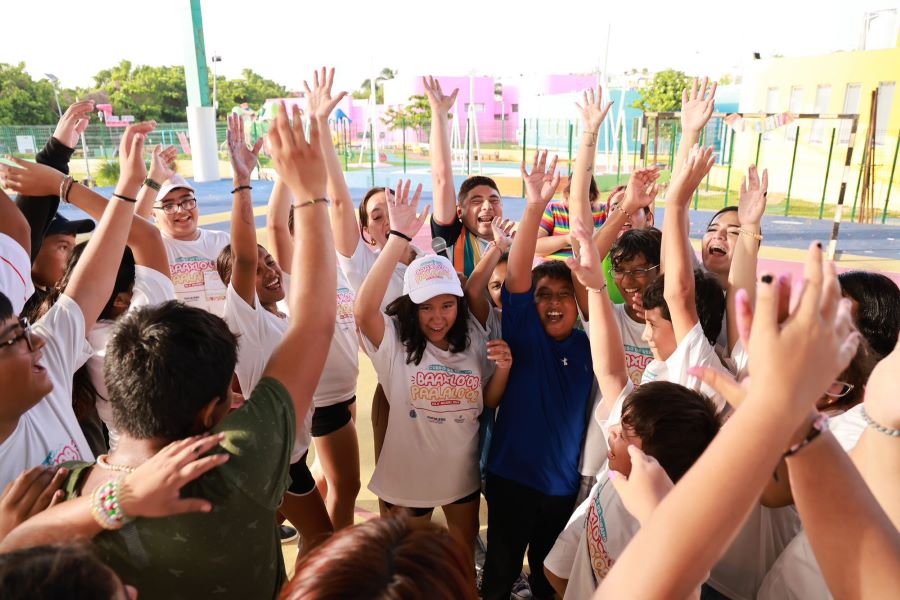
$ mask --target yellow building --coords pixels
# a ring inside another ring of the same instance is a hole
[[[822,114],[859,113],[859,118],[845,203],[849,207],[853,205],[869,120],[872,91],[877,93],[877,116],[875,126],[875,191],[874,202],[879,219],[885,202],[890,174],[900,133],[900,98],[895,93],[900,74],[900,38],[894,48],[841,52],[820,56],[775,58],[750,61],[744,73],[740,104],[742,113],[818,113]],[[796,158],[791,198],[819,202],[822,197],[826,166],[833,131],[834,143],[825,199],[826,204],[836,204],[850,133],[850,121],[799,119],[789,124],[762,134],[747,130],[736,134],[734,148],[734,166],[739,170],[754,161],[759,146],[759,165],[769,169],[771,191],[786,194],[796,139]],[[890,209],[900,209],[900,166],[895,173],[890,198]],[[741,178],[732,177],[732,185]]]

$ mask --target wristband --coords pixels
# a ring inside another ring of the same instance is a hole
[[[243,190],[252,190],[252,187],[249,185],[239,185],[230,192],[233,194],[239,192]]]
[[[749,236],[758,241],[762,241],[764,238],[763,234],[755,233],[742,227],[738,230],[740,234]]]
[[[96,487],[92,495],[91,506],[91,513],[97,523],[105,530],[116,530],[131,522],[133,518],[126,516],[122,510],[119,501],[123,477]]]
[[[158,192],[161,190],[161,184],[155,181],[148,177],[144,180],[143,185],[144,185]]]
[[[296,209],[314,205],[320,202],[324,202],[326,205],[331,203],[328,199],[324,197],[316,198],[305,202],[294,204],[293,203],[292,208]]]
[[[793,445],[784,453],[784,457],[787,458],[794,455],[807,445],[817,438],[824,431],[828,429],[828,417],[824,413],[820,413],[811,426],[810,430],[802,441]]]
[[[861,412],[861,416],[868,426],[881,433],[891,437],[900,437],[900,429],[894,429],[883,425],[873,420],[867,413],[863,405]]]
[[[607,288],[608,284],[604,283],[603,287],[597,288],[586,287],[587,291],[593,293],[600,293],[604,292]]]
[[[134,204],[138,201],[136,199],[124,196],[117,193],[113,193],[112,196],[124,201]]]
[[[412,238],[409,236],[403,233],[396,230],[391,229],[390,231],[389,229],[389,236],[392,235],[399,237],[407,241],[408,242],[412,242]]]
[[[614,210],[622,212],[628,219],[631,219],[632,215],[627,211],[625,210],[621,204],[618,204],[615,208]]]
[[[74,182],[74,178],[65,174],[60,184],[59,195],[60,201],[64,203],[69,204],[68,195],[72,186]]]

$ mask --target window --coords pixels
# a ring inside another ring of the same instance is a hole
[[[767,92],[764,112],[771,114],[777,113],[779,109],[779,92],[778,88],[769,88]],[[764,135],[764,139],[772,139],[772,134],[769,132]]]
[[[494,116],[494,120],[499,121],[501,121],[510,117],[501,113],[495,113]]]
[[[861,84],[848,84],[846,88],[843,106],[842,110],[842,114],[857,114],[859,110],[859,106],[861,90]],[[843,144],[849,143],[851,127],[851,122],[847,120],[842,121],[839,136],[839,142]]]
[[[796,86],[791,88],[788,112],[795,115],[798,114],[802,111],[802,87]],[[791,142],[795,141],[799,125],[793,124],[788,125],[785,134],[785,139]]]
[[[821,114],[828,112],[831,93],[831,85],[818,85],[816,91],[814,112]],[[810,134],[810,142],[821,143],[823,140],[823,135],[825,127],[825,121],[818,119],[813,122]]]
[[[518,113],[519,111],[519,107],[518,103],[515,103],[511,104],[511,112],[514,113]]]
[[[887,132],[887,128],[893,101],[895,89],[895,82],[881,82],[878,87],[877,97],[875,131],[875,141],[876,145],[880,145],[884,144]]]
[[[474,112],[479,113],[480,113],[484,112],[485,108],[485,107],[484,103],[476,103],[472,106],[474,106]],[[468,112],[470,105],[469,103],[465,103],[464,108],[465,111]]]

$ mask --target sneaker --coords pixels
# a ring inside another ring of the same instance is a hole
[[[283,544],[292,542],[298,539],[299,535],[297,530],[290,526],[284,525],[280,525],[279,528],[281,543]]]
[[[514,584],[511,591],[510,600],[525,600],[530,599],[533,597],[527,577],[523,571]]]

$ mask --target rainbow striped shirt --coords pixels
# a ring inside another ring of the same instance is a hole
[[[550,236],[557,236],[568,235],[570,231],[569,214],[567,203],[562,200],[553,200],[545,210],[539,227]],[[603,225],[607,219],[606,208],[603,204],[598,207],[592,207],[592,212],[595,229]],[[567,247],[547,256],[547,260],[562,260],[572,256],[571,248]]]

